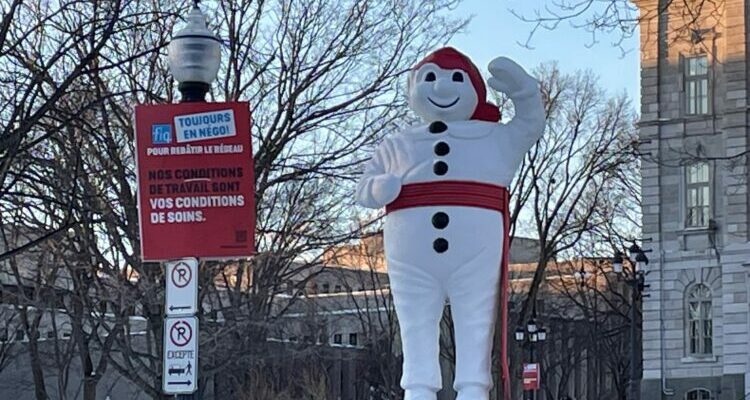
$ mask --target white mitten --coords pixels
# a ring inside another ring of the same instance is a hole
[[[528,95],[537,93],[539,91],[538,82],[531,76],[519,65],[510,59],[505,57],[498,57],[491,62],[489,66],[489,71],[492,76],[488,81],[488,85],[495,90],[505,93],[512,99],[515,97]]]
[[[401,179],[395,175],[389,174],[384,174],[372,178],[371,191],[372,196],[376,203],[382,206],[389,204],[397,198],[401,190]]]

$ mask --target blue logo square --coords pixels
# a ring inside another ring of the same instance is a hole
[[[152,124],[152,144],[167,144],[171,143],[172,139],[171,132],[171,128],[170,124]]]

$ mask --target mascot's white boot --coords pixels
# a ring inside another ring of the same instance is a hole
[[[507,313],[507,253],[508,187],[527,151],[544,132],[545,119],[538,83],[513,61],[500,57],[491,62],[489,84],[493,89],[506,93],[514,103],[516,116],[507,124],[499,123],[499,109],[486,101],[486,87],[479,71],[469,58],[452,48],[443,48],[431,54],[413,68],[409,76],[409,105],[426,122],[385,139],[366,166],[357,188],[357,202],[364,207],[377,208],[386,207],[387,216],[384,231],[385,251],[392,292],[400,325],[404,359],[402,381],[406,400],[435,400],[437,391],[442,387],[439,360],[439,324],[446,301],[450,302],[456,336],[456,370],[454,386],[458,393],[457,400],[486,400],[492,384],[491,363],[494,324],[500,298],[500,313],[505,328]],[[500,350],[503,363],[503,385],[508,388],[507,354],[507,329],[503,331]]]

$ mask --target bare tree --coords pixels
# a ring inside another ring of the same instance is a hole
[[[562,24],[567,24],[590,33],[591,40],[585,45],[592,46],[598,43],[604,35],[612,38],[612,45],[621,48],[623,52],[630,51],[623,46],[625,41],[635,35],[639,26],[644,32],[657,25],[662,18],[669,14],[670,18],[669,28],[671,40],[688,37],[699,43],[702,36],[718,25],[724,0],[701,0],[697,1],[681,0],[667,0],[663,1],[647,0],[603,0],[587,0],[572,2],[550,0],[530,13],[510,10],[516,17],[530,25],[529,34],[522,45],[532,48],[535,35],[541,30],[555,30]]]
[[[96,109],[117,93],[101,93],[95,83],[97,77],[112,73],[128,63],[145,58],[151,53],[158,51],[158,47],[142,47],[139,52],[115,54],[109,51],[140,31],[159,31],[158,26],[167,15],[155,8],[148,9],[137,6],[139,2],[119,0],[105,3],[86,0],[72,0],[56,2],[7,0],[0,2],[3,11],[0,29],[0,100],[3,110],[0,114],[0,198],[19,205],[18,198],[24,198],[29,201],[45,201],[23,182],[29,178],[25,174],[31,167],[44,166],[39,162],[50,156],[48,150],[54,137],[66,134],[71,124],[81,123],[81,114]],[[61,207],[64,217],[26,242],[0,253],[0,260],[39,244],[51,236],[67,230],[74,220],[70,209],[72,200],[68,199]]]
[[[636,152],[635,116],[625,95],[611,97],[600,87],[593,73],[581,71],[571,74],[562,73],[553,62],[538,67],[535,72],[544,96],[547,122],[545,134],[528,153],[511,186],[511,249],[514,236],[521,235],[537,239],[539,244],[538,258],[531,281],[520,295],[519,305],[513,314],[515,321],[508,321],[509,334],[529,319],[549,265],[557,259],[574,256],[579,246],[590,245],[589,249],[606,251],[611,249],[610,242],[623,236],[623,227],[630,233],[638,218],[639,182],[637,178],[638,158]],[[519,375],[522,353],[511,352],[511,363]],[[498,98],[504,110],[503,115],[512,115],[508,98]],[[493,366],[499,369],[499,359],[495,357]]]
[[[568,356],[551,352],[545,360],[547,364],[545,368],[557,383],[557,387],[547,387],[548,397],[565,389],[569,379],[568,372],[586,366],[587,371],[592,371],[593,384],[586,389],[593,398],[605,397],[609,398],[626,399],[627,387],[630,376],[630,349],[632,344],[629,340],[628,328],[632,322],[630,317],[631,307],[640,310],[640,304],[633,304],[630,299],[631,289],[619,274],[614,273],[608,258],[578,257],[574,259],[553,263],[544,296],[545,318],[553,331],[556,342],[551,343],[550,348],[566,349],[571,346]],[[611,382],[610,386],[604,383],[606,376]],[[639,316],[635,323],[640,324]]]
[[[547,128],[543,137],[528,153],[512,186],[512,232],[529,232],[539,240],[540,250],[537,268],[519,316],[519,322],[527,320],[549,262],[560,256],[569,255],[576,245],[593,230],[609,228],[616,217],[632,214],[633,191],[639,188],[631,186],[637,162],[633,148],[635,141],[634,116],[627,99],[623,96],[611,98],[600,88],[592,74],[581,72],[569,75],[562,74],[554,65],[547,64],[539,68],[536,72],[546,99]]]
[[[102,374],[115,373],[124,376],[154,398],[161,398],[161,360],[163,276],[160,266],[140,261],[133,144],[132,107],[134,103],[172,101],[174,88],[163,59],[170,30],[187,9],[151,1],[70,1],[64,2],[8,2],[0,34],[4,34],[0,75],[4,93],[3,134],[0,149],[0,217],[4,226],[27,226],[37,236],[3,252],[0,259],[11,259],[55,239],[67,248],[59,254],[74,255],[60,270],[71,276],[69,313],[74,320],[74,353],[86,374],[84,398],[94,398]],[[279,322],[285,309],[277,307],[281,288],[302,272],[319,266],[319,251],[353,237],[356,231],[347,225],[350,213],[349,188],[364,153],[406,113],[400,87],[404,73],[425,51],[445,41],[465,23],[448,15],[457,0],[371,1],[284,0],[264,1],[239,0],[205,5],[227,47],[215,99],[250,99],[252,110],[259,255],[250,262],[202,264],[200,281],[202,289],[201,388],[220,375],[232,382],[245,382],[253,368],[270,357],[267,332]],[[143,320],[143,326],[133,327],[133,314]],[[74,234],[69,241],[63,236],[71,227]],[[26,325],[32,330],[35,323],[31,315]],[[37,362],[35,366],[43,376],[43,365]]]

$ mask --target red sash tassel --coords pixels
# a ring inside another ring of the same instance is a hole
[[[508,264],[509,250],[509,194],[507,188],[497,185],[477,182],[463,181],[436,181],[430,182],[415,183],[403,185],[398,198],[386,206],[386,213],[407,208],[426,206],[462,206],[483,208],[498,211],[503,215],[504,229],[503,235],[500,286],[500,317],[501,321],[500,346],[501,370],[501,382],[503,386],[504,400],[510,400],[510,382],[508,362],[508,300],[509,290],[508,286],[509,272]]]

